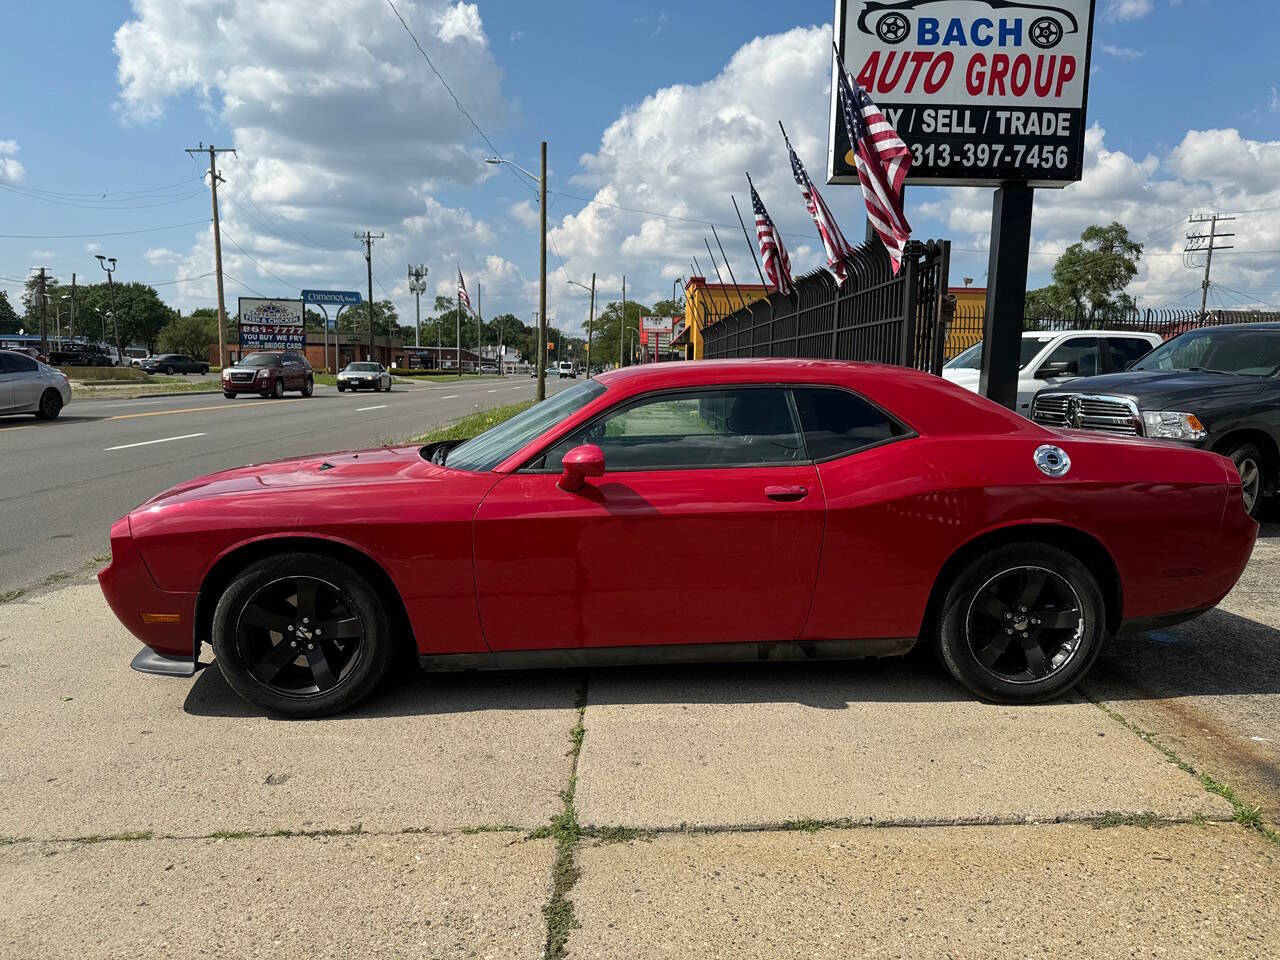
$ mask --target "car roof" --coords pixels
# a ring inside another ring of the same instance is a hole
[[[1087,329],[1079,330],[1045,330],[1023,331],[1023,338],[1045,338],[1070,335],[1076,336],[1120,337],[1129,336],[1136,336],[1146,338],[1162,339],[1161,335],[1155,331]]]

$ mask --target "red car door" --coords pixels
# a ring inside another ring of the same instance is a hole
[[[619,405],[555,445],[526,469],[503,478],[484,499],[475,519],[475,567],[479,609],[487,643],[495,650],[791,640],[798,635],[810,605],[821,546],[825,509],[816,469],[806,458],[785,388],[758,387],[651,394]],[[559,488],[561,457],[582,442],[596,443],[605,452],[606,474],[573,493]]]

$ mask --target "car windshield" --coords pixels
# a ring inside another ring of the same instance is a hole
[[[379,364],[370,362],[354,362],[347,365],[346,370],[354,372],[378,372],[381,368]]]
[[[265,367],[274,366],[279,364],[279,359],[277,355],[268,353],[255,353],[247,356],[237,363],[239,366],[250,367]]]
[[[1197,371],[1231,374],[1241,376],[1268,377],[1280,370],[1280,329],[1207,328],[1187,332],[1161,346],[1139,361],[1132,369],[1139,371]]]
[[[980,342],[963,352],[945,365],[946,369],[980,370],[982,358],[982,343]],[[1019,368],[1024,370],[1052,339],[1052,335],[1042,337],[1024,337],[1022,342]]]
[[[491,470],[516,451],[555,424],[574,414],[604,392],[606,388],[595,380],[588,380],[537,404],[448,452],[444,462],[450,468],[472,471]]]

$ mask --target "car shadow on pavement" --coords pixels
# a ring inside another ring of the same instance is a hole
[[[847,661],[774,662],[465,672],[425,674],[406,667],[365,702],[339,716],[344,719],[443,714],[492,710],[562,709],[573,704],[586,678],[589,701],[593,706],[619,704],[747,704],[791,703],[820,709],[843,710],[856,703],[885,702],[938,703],[971,700],[971,695],[949,678],[928,656],[914,654],[908,657]],[[262,712],[239,698],[214,664],[203,665],[184,702],[185,713],[213,717],[256,717]]]
[[[84,423],[100,421],[105,418],[100,416],[78,416],[64,414],[57,419],[50,421],[40,421],[27,416],[0,417],[0,430],[30,427],[37,427],[43,429],[56,429],[61,425],[69,423]]]

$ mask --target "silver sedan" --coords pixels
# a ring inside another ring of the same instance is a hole
[[[54,420],[71,398],[71,389],[68,379],[59,371],[24,354],[0,349],[0,415],[34,413],[41,420]]]
[[[338,392],[349,390],[371,389],[378,392],[392,390],[392,375],[378,362],[361,362],[357,361],[348,364],[336,377]]]

